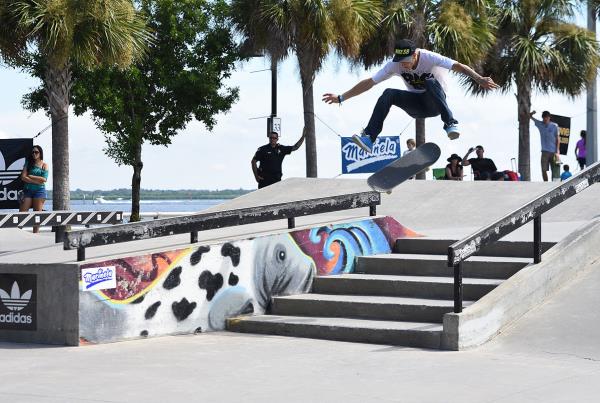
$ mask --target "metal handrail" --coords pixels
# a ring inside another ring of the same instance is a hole
[[[207,230],[282,219],[288,219],[288,228],[295,228],[295,217],[310,215],[357,208],[368,207],[371,216],[376,215],[376,206],[382,202],[380,192],[372,191],[349,194],[253,207],[206,213],[200,213],[168,218],[117,225],[116,226],[65,232],[64,245],[65,250],[77,249],[77,261],[85,260],[85,248],[103,245],[147,239],[186,233],[191,234],[191,243],[198,243],[198,232]]]
[[[493,243],[532,220],[534,221],[533,248],[532,252],[534,263],[541,262],[542,249],[541,238],[541,215],[584,190],[595,183],[600,182],[600,162],[597,162],[528,203],[470,235],[454,243],[448,247],[448,267],[454,267],[454,313],[462,313],[462,262],[480,250],[483,246]]]

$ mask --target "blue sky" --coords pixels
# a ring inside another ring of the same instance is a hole
[[[257,147],[266,143],[266,119],[251,119],[270,114],[270,71],[251,73],[269,67],[268,60],[257,58],[238,66],[228,84],[240,88],[240,98],[229,113],[218,116],[218,123],[211,133],[200,122],[192,122],[173,141],[169,147],[149,146],[143,148],[142,188],[175,189],[190,188],[201,189],[252,188],[256,186],[251,170],[250,161]],[[460,87],[456,76],[450,73],[448,83],[448,102],[461,125],[461,139],[452,142],[447,139],[439,118],[427,119],[427,140],[435,142],[442,148],[442,157],[434,167],[446,166],[445,160],[452,152],[463,156],[470,146],[481,144],[486,148],[486,157],[492,158],[500,170],[510,169],[510,160],[517,157],[518,141],[517,106],[513,90],[504,95],[496,91],[482,98],[469,95]],[[315,114],[340,135],[349,136],[365,126],[378,96],[387,87],[404,88],[400,78],[394,77],[376,86],[368,92],[346,102],[341,106],[324,104],[320,99],[324,92],[342,93],[364,78],[369,77],[378,69],[351,71],[347,64],[331,57],[314,81]],[[71,112],[70,121],[71,189],[109,189],[130,186],[131,168],[118,166],[103,153],[104,138],[89,116],[76,117]],[[21,96],[37,85],[36,81],[24,73],[0,66],[0,83],[3,95],[0,99],[0,138],[31,137],[50,123],[49,118],[40,112],[32,114],[21,107]],[[281,65],[278,74],[278,114],[282,119],[282,144],[294,144],[300,136],[303,125],[302,98],[296,59],[293,55]],[[571,165],[571,172],[577,167],[573,151],[581,129],[585,129],[585,94],[574,99],[555,94],[546,95],[534,94],[532,101],[533,109],[572,117],[571,138],[568,155],[562,160]],[[337,134],[316,119],[316,127],[319,177],[329,178],[338,176],[341,172],[340,141]],[[384,125],[382,135],[401,135],[401,145],[414,136],[414,121],[400,109],[393,108]],[[284,177],[305,177],[305,156],[303,147],[284,160]],[[532,181],[542,180],[539,166],[540,144],[538,130],[531,124],[531,143]],[[51,134],[49,129],[34,141],[44,148],[47,162],[51,162]]]

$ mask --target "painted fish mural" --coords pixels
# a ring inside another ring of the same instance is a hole
[[[80,268],[115,266],[117,280],[117,288],[98,291],[80,291],[80,336],[82,343],[96,343],[162,335],[192,333],[224,329],[227,318],[243,314],[262,314],[268,309],[272,296],[297,294],[309,292],[315,275],[322,275],[353,272],[355,256],[389,253],[396,238],[417,235],[388,217],[384,217],[260,237],[215,245],[207,245],[83,265]]]

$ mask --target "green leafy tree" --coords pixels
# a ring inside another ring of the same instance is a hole
[[[128,165],[133,168],[132,183],[132,220],[139,220],[142,161],[142,144],[169,145],[172,138],[193,119],[200,121],[210,130],[215,125],[215,115],[228,110],[237,98],[237,89],[227,87],[223,83],[230,75],[238,58],[238,48],[233,38],[228,17],[228,7],[225,1],[189,0],[145,0],[139,2],[141,11],[147,16],[149,26],[154,34],[154,39],[148,50],[148,56],[125,70],[113,68],[100,69],[93,72],[77,72],[77,79],[72,91],[75,112],[79,114],[90,111],[97,125],[105,135],[107,146],[104,151],[120,165]],[[200,170],[201,159],[196,162]]]
[[[531,97],[533,89],[543,93],[554,91],[573,97],[584,91],[588,82],[594,78],[600,62],[598,43],[590,32],[569,22],[574,16],[574,3],[563,0],[506,0],[497,2],[497,14],[498,28],[496,43],[487,56],[483,68],[486,74],[490,74],[501,87],[504,92],[512,91],[516,87],[519,129],[519,170],[524,180],[530,180],[530,123]],[[477,87],[472,90],[478,92]]]
[[[399,38],[408,38],[413,40],[418,47],[434,51],[476,68],[494,42],[493,21],[490,16],[491,7],[493,3],[489,0],[383,0],[384,12],[378,28],[364,44],[356,61],[368,68],[378,65],[391,58],[395,41]],[[425,119],[419,118],[416,121],[416,141],[419,146],[426,142]],[[419,179],[425,179],[425,173],[417,175]]]
[[[365,37],[375,29],[380,17],[380,1],[376,0],[232,0],[234,20],[239,31],[243,34],[245,41],[244,45],[247,52],[265,52],[274,60],[281,60],[291,52],[295,53],[298,61],[303,98],[304,122],[304,129],[306,133],[306,177],[317,177],[317,158],[315,130],[313,82],[326,57],[334,49],[341,57],[352,57],[356,56]]]
[[[134,8],[130,0],[3,0],[0,4],[0,39],[4,60],[14,67],[29,68],[35,65],[43,82],[44,97],[52,122],[53,209],[62,210],[69,209],[69,172],[68,117],[73,66],[88,68],[104,65],[127,66],[133,61],[142,56],[149,37],[144,20]]]

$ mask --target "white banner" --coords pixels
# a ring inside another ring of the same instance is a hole
[[[86,268],[82,269],[81,273],[82,291],[86,291],[110,289],[116,288],[116,266],[107,266],[103,267]]]

